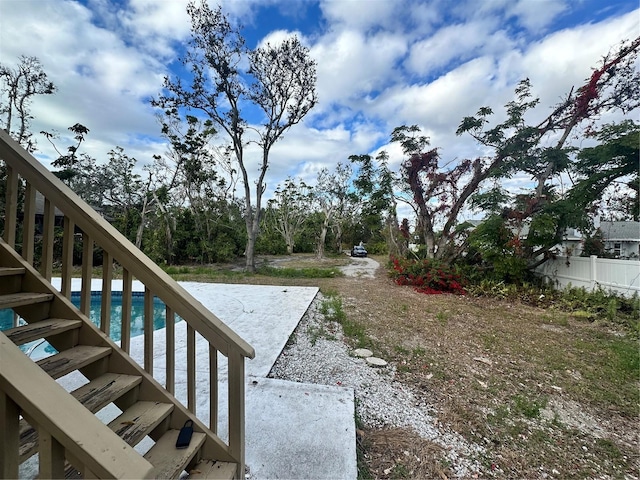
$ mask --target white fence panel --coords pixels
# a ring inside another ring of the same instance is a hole
[[[640,293],[640,261],[634,260],[602,259],[595,256],[588,257],[571,257],[559,256],[555,259],[549,260],[536,269],[537,273],[545,277],[560,288],[564,288],[570,284],[576,287],[583,287],[590,291],[600,287],[629,297],[636,293]]]

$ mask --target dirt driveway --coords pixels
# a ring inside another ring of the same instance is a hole
[[[361,258],[352,257],[349,265],[339,267],[345,276],[353,277],[374,278],[376,271],[380,266],[379,262],[369,257]]]

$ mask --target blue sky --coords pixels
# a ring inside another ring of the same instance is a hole
[[[534,115],[543,118],[571,87],[581,85],[601,57],[620,41],[640,36],[640,13],[637,0],[422,0],[287,0],[223,0],[223,9],[245,26],[243,32],[250,47],[265,41],[275,42],[289,34],[297,33],[318,63],[318,104],[301,124],[292,128],[273,150],[268,179],[268,192],[288,175],[297,176],[312,184],[319,169],[347,161],[349,155],[389,150],[393,167],[402,160],[396,145],[387,145],[391,129],[402,124],[420,124],[447,161],[484,154],[470,138],[454,136],[456,128],[463,116],[474,114],[480,106],[490,105],[498,116],[519,80],[529,76],[542,105]],[[80,122],[91,130],[84,150],[102,162],[117,144],[142,164],[150,162],[153,154],[165,151],[148,98],[159,94],[163,78],[177,59],[190,31],[183,0],[0,0],[0,64],[14,65],[20,55],[37,56],[58,89],[57,94],[33,102],[34,128],[43,161],[54,155],[38,132],[56,130],[65,135],[67,126]],[[515,176],[505,185],[515,192],[529,181],[525,176]]]

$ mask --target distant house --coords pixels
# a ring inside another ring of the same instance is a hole
[[[640,257],[640,222],[632,221],[600,221],[598,228],[601,233],[605,252],[614,258],[619,258],[624,259]],[[578,256],[582,253],[585,237],[579,230],[571,228],[566,231],[561,247],[561,253],[573,256]]]
[[[596,220],[596,226],[600,230],[604,244],[604,251],[613,258],[630,259],[640,258],[640,222],[634,221],[600,221]],[[580,256],[583,249],[584,241],[586,237],[580,230],[573,228],[568,228],[565,232],[562,243],[555,247],[556,253],[571,256]],[[519,233],[520,238],[526,238],[529,232],[528,224],[523,226]],[[474,229],[483,221],[481,220],[466,220]]]
[[[608,222],[602,221],[599,228],[602,233],[606,251],[616,258],[636,258],[640,257],[640,222],[634,221],[626,221]]]

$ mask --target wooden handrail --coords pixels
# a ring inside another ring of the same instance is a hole
[[[24,416],[42,432],[46,433],[56,441],[52,443],[61,445],[69,456],[82,464],[73,466],[87,470],[98,478],[150,478],[153,469],[152,465],[121,439],[87,409],[81,407],[77,401],[5,336],[0,331],[0,396],[6,396],[18,406]],[[9,413],[0,411],[0,415],[8,415],[13,412],[15,418],[1,418],[0,424],[12,423],[17,426],[18,416],[18,408]],[[12,463],[17,469],[17,461],[8,458],[12,453],[5,450],[2,454],[7,456],[2,463]],[[18,456],[17,439],[8,439],[7,443],[17,447],[13,455]],[[59,464],[65,460],[59,456],[50,460]],[[0,471],[4,474],[17,476],[17,472],[4,472]],[[41,457],[41,468],[48,470]],[[15,427],[12,431],[17,434]]]
[[[169,275],[135,247],[129,240],[103,218],[98,213],[9,136],[6,132],[0,130],[0,157],[35,189],[46,194],[47,199],[68,217],[87,235],[118,261],[126,269],[138,279],[178,315],[188,323],[223,355],[228,356],[232,352],[236,352],[247,358],[255,358],[254,348],[239,336],[177,283]]]
[[[15,248],[21,183],[21,178],[25,183],[25,199],[22,234],[22,258],[33,268],[33,245],[36,191],[43,195],[45,208],[42,241],[42,261],[39,273],[50,281],[54,247],[54,227],[57,215],[64,215],[64,233],[62,243],[62,267],[63,275],[60,294],[69,301],[71,286],[70,273],[72,269],[76,226],[82,233],[82,268],[80,310],[88,316],[91,302],[91,287],[94,245],[100,247],[104,253],[102,315],[101,329],[108,335],[110,326],[107,316],[110,289],[108,285],[112,279],[111,262],[117,261],[123,268],[123,306],[121,347],[128,353],[130,345],[131,295],[132,279],[138,279],[145,287],[144,330],[144,368],[153,380],[153,297],[157,297],[167,305],[166,321],[172,321],[177,314],[187,323],[189,331],[199,333],[209,344],[209,366],[217,369],[210,374],[210,430],[217,433],[218,386],[217,353],[227,356],[229,372],[227,377],[228,389],[229,442],[225,445],[216,434],[204,444],[202,452],[206,459],[219,455],[237,463],[237,477],[242,478],[244,474],[245,448],[244,425],[245,380],[244,365],[245,358],[255,358],[254,349],[137,248],[123,235],[5,132],[0,129],[0,159],[7,165],[5,224],[4,240],[13,254],[17,255]],[[187,353],[188,410],[195,415],[195,345]],[[175,384],[175,356],[173,351],[166,354],[166,389],[173,392]],[[167,347],[174,349],[174,330],[172,325],[167,330]],[[52,456],[59,448],[52,437],[52,447],[47,450]],[[0,408],[5,395],[0,390]]]

